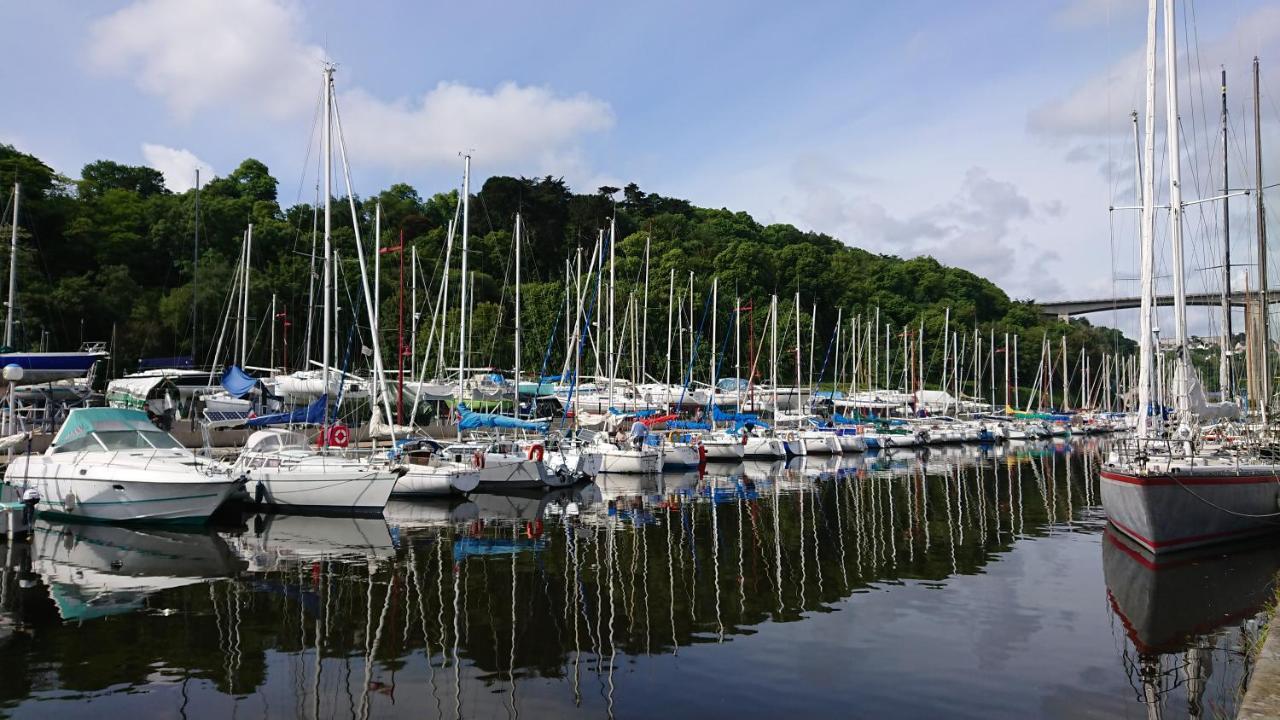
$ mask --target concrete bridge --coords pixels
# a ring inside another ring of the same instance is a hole
[[[1057,317],[1064,320],[1072,316],[1109,311],[1107,310],[1139,308],[1142,300],[1138,295],[1133,297],[1037,302],[1043,314]],[[1209,306],[1218,307],[1221,303],[1221,293],[1196,293],[1187,295],[1187,305],[1192,306]],[[1232,306],[1243,307],[1246,303],[1246,298],[1253,300],[1257,299],[1258,293],[1233,292],[1229,299]],[[1156,305],[1161,306],[1173,306],[1173,295],[1161,295],[1156,297]],[[1280,290],[1270,290],[1268,294],[1270,303],[1280,303]]]

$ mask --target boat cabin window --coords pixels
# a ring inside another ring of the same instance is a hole
[[[100,450],[114,451],[144,449],[185,449],[169,434],[158,431],[151,432],[129,429],[127,430],[98,430],[78,437],[60,446],[57,450],[67,452],[87,450],[91,451]]]

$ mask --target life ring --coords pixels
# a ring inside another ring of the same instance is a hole
[[[328,445],[335,447],[344,448],[348,446],[350,439],[350,432],[346,425],[340,424],[335,424],[329,429]]]
[[[744,428],[742,432],[741,443],[742,446],[746,446],[748,441],[748,437],[749,435],[748,431]]]
[[[544,457],[545,450],[543,444],[534,444],[529,447],[528,452],[528,459],[537,462],[542,462]]]
[[[472,458],[474,467],[478,469],[483,469],[485,466],[485,455],[483,451],[474,451]]]

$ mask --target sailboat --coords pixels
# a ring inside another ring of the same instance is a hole
[[[19,216],[21,184],[15,182],[9,266],[8,296],[4,338],[4,348],[0,348],[0,367],[18,365],[23,371],[17,386],[42,384],[63,380],[83,378],[87,376],[98,361],[108,356],[106,350],[102,344],[91,343],[81,350],[74,352],[19,352],[14,349],[14,315],[17,299],[17,259]]]
[[[370,458],[350,456],[332,451],[333,446],[346,447],[350,432],[342,425],[331,426],[329,420],[329,394],[324,393],[304,411],[252,419],[246,424],[260,428],[249,437],[233,468],[247,479],[245,491],[254,503],[295,512],[380,514],[403,470],[384,462],[376,463]],[[324,109],[326,114],[323,126],[324,163],[324,308],[323,359],[321,371],[321,387],[329,388],[330,321],[332,316],[331,267],[331,192],[334,109],[333,67],[328,65],[324,68]],[[313,449],[307,437],[299,432],[270,426],[283,424],[320,424],[320,450]],[[363,270],[363,261],[358,230],[356,234],[357,252]],[[377,341],[375,336],[375,375],[377,368]]]
[[[1186,296],[1183,285],[1182,212],[1177,84],[1176,35],[1173,0],[1165,0],[1164,15],[1167,126],[1165,135],[1168,141],[1176,351],[1173,390],[1175,405],[1172,424],[1165,428],[1163,404],[1153,394],[1154,331],[1152,326],[1154,299],[1154,263],[1156,52],[1156,0],[1150,0],[1147,26],[1145,139],[1142,181],[1140,346],[1136,446],[1112,452],[1101,473],[1101,498],[1111,524],[1151,553],[1176,551],[1257,533],[1280,530],[1280,466],[1241,449],[1207,453],[1198,436],[1198,419],[1189,402],[1189,387],[1194,373],[1187,350]],[[1264,416],[1269,398],[1263,395]]]

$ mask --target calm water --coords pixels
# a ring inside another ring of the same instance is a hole
[[[609,477],[587,488],[521,497],[480,496],[461,503],[393,502],[384,520],[249,516],[240,525],[193,533],[45,523],[11,556],[0,599],[0,713],[15,717],[104,718],[584,717],[1148,717],[1153,703],[1162,717],[1230,717],[1246,667],[1242,646],[1256,631],[1255,617],[1280,558],[1266,548],[1211,554],[1158,565],[1104,531],[1096,475],[1100,446],[1089,442],[980,450],[958,449],[793,465],[754,463],[651,478]]]

